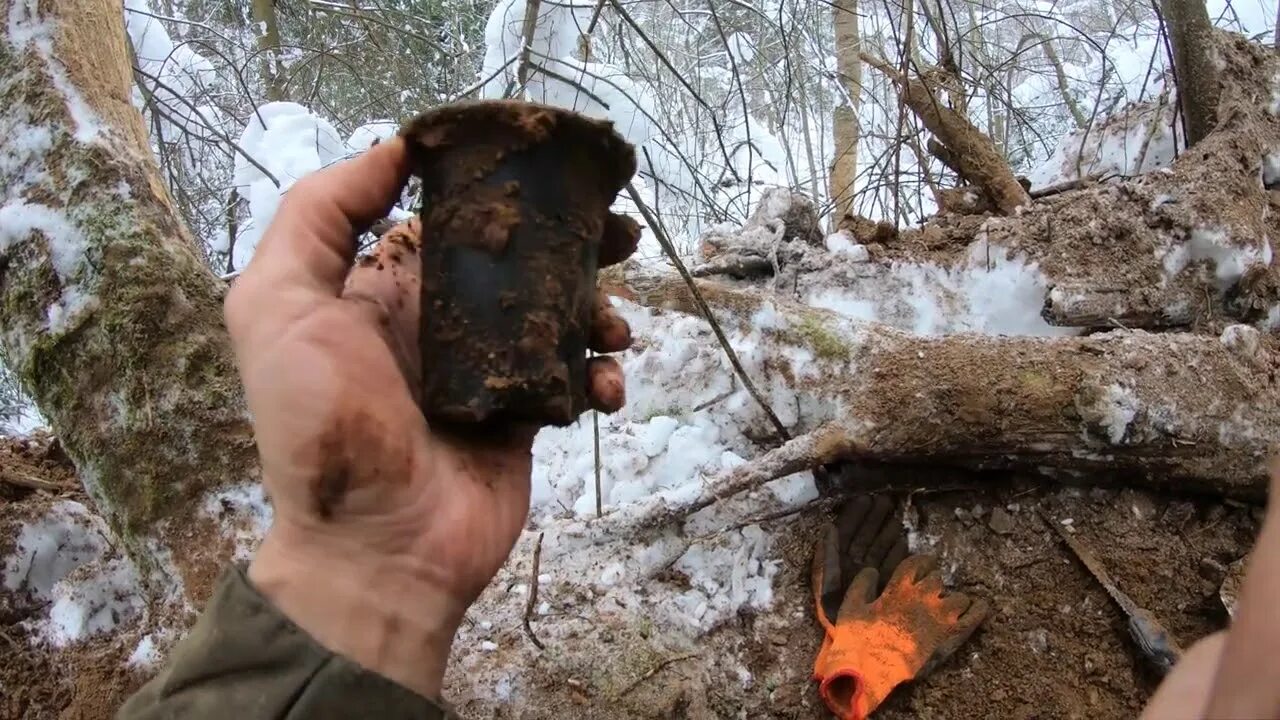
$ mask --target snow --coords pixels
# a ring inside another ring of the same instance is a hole
[[[1210,19],[1219,27],[1239,32],[1247,36],[1268,35],[1274,30],[1276,18],[1276,4],[1274,0],[1207,0],[1206,5]]]
[[[825,287],[811,293],[806,299],[807,304],[828,309],[857,320],[882,322],[918,335],[935,336],[964,332],[998,335],[1059,336],[1079,334],[1077,329],[1052,326],[1043,319],[1041,311],[1048,293],[1047,282],[1037,265],[980,238],[970,246],[964,262],[957,267],[945,267],[930,263],[895,263],[888,266],[875,266],[866,273],[852,278],[845,287]]]
[[[1272,332],[1280,331],[1280,303],[1272,305],[1269,309],[1267,316],[1260,324],[1265,331]]]
[[[274,215],[283,194],[302,177],[341,159],[349,154],[347,146],[330,123],[301,105],[290,102],[273,102],[262,106],[251,116],[238,141],[239,147],[269,172],[270,177],[240,154],[236,157],[233,182],[248,200],[250,217],[237,240],[232,260],[234,267],[244,267],[252,256],[264,232]],[[368,132],[355,139],[362,140],[373,133]]]
[[[842,231],[826,236],[824,245],[830,252],[847,257],[852,262],[866,262],[870,260],[870,254],[866,246],[855,242],[848,232]]]
[[[626,552],[592,546],[551,530],[595,517],[595,461],[591,418],[585,417],[573,427],[543,429],[535,439],[530,518],[533,530],[548,529],[541,570],[553,581],[539,583],[543,589],[563,581],[591,586],[623,603],[653,602],[653,620],[700,632],[726,620],[743,607],[766,609],[773,599],[772,582],[778,566],[769,535],[748,521],[743,528],[724,532],[728,516],[750,518],[763,511],[801,507],[817,498],[817,489],[810,473],[799,473],[770,483],[753,497],[709,508],[691,517],[682,534],[669,534],[629,546]],[[727,360],[704,321],[685,315],[659,315],[651,310],[620,300],[616,307],[630,325],[638,346],[621,358],[628,385],[628,405],[616,415],[599,416],[602,503],[606,514],[623,513],[658,494],[671,498],[697,495],[705,479],[740,465],[760,451],[744,433],[768,427],[757,407],[737,382]],[[797,407],[796,390],[782,372],[764,367],[765,330],[752,326],[725,328],[745,367],[785,423],[820,423],[838,409],[830,407]],[[646,602],[637,594],[651,572],[670,566],[690,577],[690,587],[660,592],[651,588]],[[791,373],[803,376],[815,364],[812,357],[798,356]],[[756,313],[780,325],[776,310],[766,305]]]
[[[14,196],[47,178],[42,164],[32,161],[43,157],[52,147],[52,133],[48,126],[32,126],[27,122],[26,109],[15,109],[11,112],[6,112],[4,117],[0,119],[0,131],[7,140],[0,148],[0,177],[10,178],[10,191]]]
[[[727,542],[716,546],[694,545],[675,563],[675,568],[690,578],[690,588],[669,601],[674,609],[700,624],[710,616],[717,618],[726,617],[743,607],[766,610],[772,602],[772,580],[780,565],[780,561],[764,559],[772,548],[772,538],[757,525],[750,525],[737,532],[727,533]]]
[[[273,511],[261,482],[249,482],[221,489],[207,495],[202,505],[204,515],[222,520],[223,536],[232,538],[234,542],[234,559],[247,560],[272,523]]]
[[[33,234],[39,234],[45,240],[52,266],[62,285],[61,299],[46,309],[48,330],[52,333],[65,332],[86,313],[96,307],[97,299],[83,291],[78,284],[84,265],[84,250],[88,243],[83,234],[62,211],[45,205],[18,200],[10,200],[0,207],[0,253],[7,252],[17,243],[26,240]]]
[[[1221,343],[1228,349],[1245,359],[1256,359],[1259,355],[1261,344],[1261,338],[1258,329],[1245,325],[1231,325],[1224,329],[1220,337]]]
[[[27,237],[34,232],[42,233],[49,241],[50,259],[55,270],[63,280],[72,276],[81,264],[81,254],[86,243],[86,239],[61,211],[44,205],[15,201],[0,207],[0,251],[8,251],[14,243]]]
[[[18,532],[15,550],[6,561],[4,569],[4,587],[8,590],[28,593],[32,599],[44,603],[41,613],[26,623],[35,635],[59,648],[95,634],[109,631],[141,611],[144,603],[139,595],[139,578],[132,564],[111,546],[109,530],[104,521],[77,501],[59,501],[44,516],[23,525]]]
[[[128,668],[145,671],[155,668],[162,658],[157,641],[156,634],[150,633],[142,637],[126,662]]]
[[[1280,189],[1280,152],[1272,152],[1265,156],[1262,164],[1261,179],[1264,187],[1268,189]]]
[[[232,181],[248,201],[249,217],[237,238],[232,263],[235,268],[244,268],[254,254],[263,234],[273,218],[285,193],[301,178],[393,137],[399,132],[399,124],[389,120],[376,120],[357,127],[344,142],[330,121],[300,104],[289,102],[272,102],[259,107],[250,117],[237,142],[241,152],[236,155]],[[392,221],[406,220],[415,214],[395,205],[387,214]],[[227,238],[224,233],[215,244],[215,250],[226,251]]]
[[[1138,399],[1130,389],[1118,384],[1112,384],[1107,388],[1102,401],[1102,425],[1107,433],[1107,438],[1112,445],[1120,445],[1124,439],[1139,410]]]
[[[1170,101],[1162,105],[1150,102],[1125,110],[1101,121],[1097,125],[1073,132],[1062,139],[1052,155],[1028,173],[1034,189],[1042,189],[1085,178],[1129,177],[1168,167],[1175,158],[1173,123],[1173,106]]]
[[[207,96],[218,85],[218,78],[212,63],[196,52],[190,43],[175,43],[162,23],[153,17],[148,0],[124,0],[125,26],[133,47],[138,67],[146,74],[141,78],[152,101],[164,109],[157,119],[165,137],[175,137],[180,133],[188,133],[200,138],[213,139],[219,136],[212,129],[224,129],[226,121],[218,109],[210,105],[197,105],[194,100]]]
[[[352,151],[361,152],[367,150],[375,144],[393,138],[399,130],[399,124],[389,120],[380,120],[368,123],[355,129],[344,144]]]
[[[1225,229],[1218,227],[1202,226],[1194,229],[1186,242],[1171,245],[1159,250],[1166,282],[1179,275],[1195,263],[1206,262],[1211,264],[1218,289],[1224,292],[1233,287],[1250,267],[1256,264],[1269,265],[1272,260],[1272,251],[1269,241],[1265,241],[1261,249],[1234,245]]]

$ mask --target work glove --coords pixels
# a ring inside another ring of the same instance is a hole
[[[943,582],[934,558],[921,555],[906,557],[906,543],[901,537],[901,524],[892,518],[892,504],[883,498],[856,498],[817,544],[811,571],[817,616],[826,634],[813,671],[823,700],[839,720],[865,720],[898,685],[925,675],[967,640],[987,616],[989,606],[959,593],[944,594]],[[843,579],[857,571],[841,596]],[[882,578],[892,572],[891,580],[882,585]]]

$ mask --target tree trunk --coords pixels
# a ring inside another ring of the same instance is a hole
[[[1080,106],[1070,91],[1070,84],[1063,65],[1055,46],[1054,38],[1047,34],[1039,34],[1035,37],[1042,43],[1045,56],[1053,68],[1059,94],[1070,113],[1076,129],[1084,128],[1088,124],[1088,120]]]
[[[286,88],[287,82],[283,65],[281,39],[275,5],[275,0],[252,0],[252,16],[257,34],[262,77],[264,83],[266,100],[273,102],[285,100],[287,96]]]
[[[985,191],[1003,214],[1013,215],[1019,206],[1030,205],[1030,198],[1018,180],[990,137],[981,132],[967,117],[945,106],[934,94],[923,79],[905,76],[884,60],[863,53],[862,58],[895,82],[904,101],[920,119],[927,129],[946,146],[963,179]]]
[[[1181,108],[1184,116],[1188,147],[1193,146],[1209,135],[1216,126],[1220,84],[1218,70],[1215,64],[1217,55],[1212,39],[1214,31],[1203,0],[1160,0],[1168,37],[1172,45]]]
[[[838,77],[846,97],[835,109],[833,115],[834,156],[829,175],[829,190],[832,212],[830,225],[833,230],[845,216],[854,214],[854,187],[857,175],[859,143],[860,139],[859,112],[861,102],[863,75],[863,65],[860,55],[862,44],[859,24],[857,0],[836,0],[832,4]]]
[[[142,119],[130,102],[130,72],[119,3],[108,0],[66,0],[47,4],[5,0],[7,39],[0,46],[0,93],[7,132],[0,136],[0,193],[0,304],[5,358],[69,452],[90,495],[151,581],[192,601],[203,598],[234,548],[229,524],[238,522],[240,506],[214,502],[218,492],[257,480],[256,453],[219,308],[225,286],[210,273],[175,211],[150,152]]]

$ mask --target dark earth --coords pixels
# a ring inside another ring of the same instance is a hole
[[[1261,507],[1126,489],[1053,486],[1038,480],[976,476],[943,489],[893,495],[917,536],[933,546],[952,588],[989,601],[992,614],[970,642],[929,677],[895,692],[875,717],[891,720],[914,718],[1135,718],[1160,680],[1135,651],[1122,614],[1045,520],[1070,521],[1069,530],[1095,552],[1121,589],[1150,611],[1186,646],[1228,624],[1219,589],[1229,566],[1246,555],[1260,526]],[[743,658],[752,675],[748,689],[726,664],[721,677],[691,669],[677,657],[615,681],[628,689],[619,702],[563,679],[548,678],[536,701],[512,707],[500,717],[640,717],[665,718],[827,718],[809,675],[820,638],[810,605],[809,566],[812,549],[832,513],[822,508],[764,523],[787,539],[779,543],[785,563],[775,581],[776,604],[769,613],[745,614],[707,638],[702,652]],[[146,678],[123,667],[138,638],[135,630],[96,638],[59,652],[29,646],[20,622],[37,609],[22,598],[0,592],[0,718],[37,720],[107,718]],[[15,467],[61,486],[58,490],[33,490],[0,481],[0,555],[11,545],[17,524],[62,497],[87,502],[64,458],[50,457],[46,445],[0,440],[0,471]]]

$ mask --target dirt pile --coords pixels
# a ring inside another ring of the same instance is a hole
[[[126,661],[138,639],[136,630],[99,636],[58,650],[32,638],[23,623],[46,608],[23,592],[9,592],[0,583],[0,720],[99,720],[111,717],[124,699],[146,680],[146,674],[128,669]],[[25,438],[0,437],[0,569],[8,558],[22,523],[44,515],[52,504],[68,499],[92,506],[75,477],[74,469],[55,438],[44,433]]]

